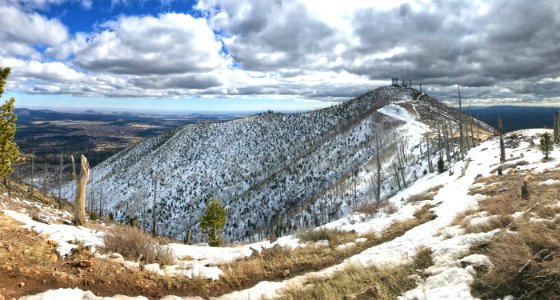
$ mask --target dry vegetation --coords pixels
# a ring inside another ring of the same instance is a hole
[[[415,202],[429,200],[433,200],[439,191],[443,186],[444,185],[437,185],[427,190],[417,194],[412,195],[407,198],[407,202]]]
[[[354,241],[358,238],[358,234],[354,231],[344,231],[336,229],[319,228],[317,229],[310,229],[300,232],[296,235],[300,241],[305,242],[319,242],[317,241],[325,240],[329,242],[329,246],[333,247],[350,242]]]
[[[351,244],[347,247],[339,248],[312,245],[294,249],[287,249],[277,246],[246,258],[237,260],[228,264],[221,265],[220,269],[224,270],[223,280],[238,289],[253,285],[264,280],[276,280],[299,275],[307,272],[320,270],[326,267],[340,263],[350,256],[360,253],[366,249],[393,239],[402,235],[409,230],[419,225],[434,219],[436,215],[431,211],[432,205],[426,205],[417,210],[413,218],[402,221],[396,221],[380,233],[373,232],[358,236],[366,238],[364,242]],[[330,236],[339,232],[335,230],[326,230],[321,232],[322,237]],[[348,238],[350,233],[342,233]]]
[[[168,248],[161,245],[156,238],[142,230],[129,226],[119,226],[112,229],[111,232],[104,235],[105,250],[122,254],[126,258],[133,261],[138,260],[148,263],[158,263],[162,265],[169,265],[173,263],[174,259],[172,251]]]
[[[508,174],[477,179],[477,182],[492,183],[475,189],[470,192],[486,195],[486,199],[479,202],[479,211],[487,211],[491,216],[488,222],[471,226],[466,214],[456,217],[456,223],[465,227],[468,232],[485,232],[499,228],[503,229],[489,242],[472,250],[476,252],[487,255],[495,266],[486,273],[480,274],[475,280],[472,291],[475,296],[483,298],[500,298],[510,294],[520,299],[557,299],[560,291],[560,189],[558,184],[547,185],[539,184],[549,179],[560,179],[560,171],[547,171],[540,173],[528,174],[514,170]],[[524,181],[528,182],[530,193],[529,199],[521,198],[521,185]],[[523,213],[515,218],[513,214],[517,212]]]
[[[358,265],[352,265],[341,271],[337,272],[331,278],[324,278],[318,277],[310,279],[303,288],[296,287],[285,289],[283,299],[362,299],[395,299],[404,292],[408,290],[413,289],[416,285],[413,275],[423,275],[421,271],[433,264],[431,256],[432,252],[430,248],[424,248],[419,250],[412,264],[385,268],[365,267]]]
[[[376,214],[381,211],[386,212],[384,213],[392,214],[398,211],[398,207],[392,202],[386,200],[384,201],[365,201],[361,203],[353,209],[353,213],[362,213],[367,215],[372,216]]]
[[[140,293],[150,298],[158,298],[168,294],[193,295],[211,297],[250,287],[262,280],[279,280],[318,270],[340,263],[345,259],[375,245],[391,240],[419,225],[435,218],[430,206],[426,205],[420,208],[412,219],[396,222],[380,233],[371,233],[363,235],[335,230],[301,234],[310,240],[328,239],[330,246],[318,246],[312,245],[295,249],[273,248],[252,256],[219,266],[224,272],[223,278],[215,281],[199,278],[173,278],[163,277],[144,271],[131,271],[123,268],[120,264],[93,257],[82,249],[63,261],[57,258],[53,246],[48,244],[46,240],[28,230],[22,229],[16,224],[9,224],[10,230],[6,230],[6,225],[1,224],[0,261],[8,261],[0,266],[5,272],[0,278],[0,288],[5,287],[14,291],[3,296],[15,297],[41,292],[48,289],[75,287],[91,291],[100,296],[119,294],[133,296]],[[127,259],[170,264],[171,258],[158,246],[150,248],[146,245],[163,245],[164,241],[129,226],[116,226],[111,233],[105,235],[106,250],[123,254]],[[7,245],[24,258],[31,255],[27,248],[37,252],[24,260],[11,253],[6,260],[2,250]],[[335,247],[360,237],[366,237],[366,242],[348,244],[344,247]],[[25,281],[25,288],[13,289],[21,281]],[[3,216],[4,221],[12,219]]]

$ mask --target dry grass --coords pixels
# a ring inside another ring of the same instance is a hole
[[[288,288],[283,291],[282,299],[351,299],[395,299],[404,292],[408,290],[413,289],[416,285],[415,281],[411,275],[420,274],[426,268],[432,265],[431,254],[432,252],[430,248],[420,249],[413,263],[409,265],[383,268],[379,269],[357,265],[352,265],[341,271],[335,273],[332,277],[326,278],[318,277],[310,279],[303,288],[298,287]]]
[[[556,256],[550,261],[540,261],[533,260],[535,254],[544,249],[548,249],[557,252],[560,245],[560,232],[558,226],[552,227],[536,222],[521,222],[516,225],[518,230],[516,234],[504,232],[495,237],[490,243],[489,247],[482,253],[488,256],[494,265],[493,269],[487,274],[477,277],[473,285],[473,292],[475,296],[483,298],[500,298],[506,295],[512,295],[525,299],[556,299],[560,291],[560,259]],[[520,271],[530,261],[530,267],[524,271]]]
[[[149,234],[136,228],[128,226],[120,226],[112,229],[110,233],[104,235],[105,250],[112,252],[116,252],[121,254],[128,259],[133,260],[140,260],[146,263],[158,263],[164,265],[169,265],[173,263],[174,259],[172,251],[166,247],[161,246],[155,238]]]
[[[278,246],[265,250],[261,253],[219,266],[224,272],[222,279],[229,285],[236,288],[242,288],[253,285],[264,280],[276,280],[291,277],[312,271],[316,271],[340,263],[345,259],[376,245],[386,242],[402,235],[409,230],[419,225],[434,219],[436,215],[431,211],[432,205],[424,205],[415,214],[415,218],[402,221],[396,221],[380,233],[374,232],[359,236],[368,239],[364,242],[357,243],[342,249],[311,245],[294,249],[286,249]]]
[[[443,186],[444,185],[437,185],[427,190],[417,194],[412,195],[407,198],[407,202],[415,202],[427,200],[433,200],[436,195]]]
[[[317,242],[321,240],[325,240],[329,241],[329,245],[332,247],[354,241],[358,238],[358,234],[354,231],[344,231],[337,229],[320,228],[318,229],[310,229],[300,232],[296,235],[301,241],[306,242]]]
[[[489,218],[487,222],[481,223],[475,225],[467,224],[464,225],[466,233],[475,233],[488,232],[497,229],[503,229],[512,226],[514,219],[511,215],[498,215]]]
[[[388,202],[386,201],[365,201],[361,203],[352,211],[355,213],[363,213],[369,216],[375,215],[376,214],[382,209],[387,206]]]
[[[560,221],[556,217],[560,212],[558,205],[560,197],[560,191],[556,185],[538,185],[538,183],[550,179],[557,179],[560,175],[559,171],[546,171],[541,173],[530,174],[519,172],[498,177],[494,177],[495,185],[480,188],[476,191],[489,197],[479,203],[480,210],[487,211],[494,216],[488,224],[484,224],[474,227],[467,226],[467,231],[478,232],[507,227],[509,230],[500,231],[486,246],[477,248],[476,252],[487,255],[495,266],[490,271],[475,278],[472,290],[474,296],[486,299],[491,298],[501,298],[508,294],[520,299],[557,299],[560,294],[560,259],[558,255],[560,248]],[[530,191],[530,198],[526,200],[520,197],[520,183],[524,180],[528,180]],[[542,250],[553,254],[545,260],[536,256]],[[515,212],[525,212],[515,219],[511,216]],[[534,217],[542,219],[535,222]]]

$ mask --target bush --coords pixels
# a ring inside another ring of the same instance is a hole
[[[173,263],[174,259],[172,251],[167,247],[158,244],[158,240],[149,234],[139,229],[129,226],[115,227],[110,233],[105,234],[104,238],[105,248],[107,251],[119,253],[129,260],[140,260],[146,263],[158,263],[164,265],[169,265]]]
[[[358,238],[358,234],[353,231],[344,231],[337,229],[320,228],[318,229],[311,229],[303,231],[298,233],[297,236],[301,241],[306,242],[316,242],[321,240],[325,240],[329,241],[330,246],[338,245],[353,241]]]
[[[352,211],[355,213],[363,213],[370,216],[375,214],[379,212],[380,209],[386,206],[388,202],[384,201],[365,201],[361,203]]]
[[[441,175],[441,173],[445,172],[445,167],[443,157],[440,157],[437,164],[438,168],[438,171]]]
[[[223,239],[221,236],[221,231],[225,225],[226,221],[226,211],[217,198],[212,197],[209,203],[206,208],[205,212],[202,216],[200,222],[200,226],[204,234],[206,234],[209,242],[209,246],[219,246],[223,244]]]

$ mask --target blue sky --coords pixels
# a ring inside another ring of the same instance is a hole
[[[7,85],[8,95],[15,95],[19,106],[49,108],[159,109],[187,111],[216,111],[305,110],[328,106],[389,83],[392,76],[423,84],[424,90],[443,101],[455,101],[456,85],[460,84],[467,103],[473,105],[560,105],[560,66],[556,28],[560,27],[560,4],[553,0],[530,3],[521,0],[467,1],[396,0],[392,1],[285,0],[281,1],[211,0],[190,1],[176,0],[3,0],[0,4],[3,13],[0,22],[0,65],[14,70]]]

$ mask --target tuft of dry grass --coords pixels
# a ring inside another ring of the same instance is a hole
[[[329,241],[329,245],[332,247],[354,241],[359,235],[354,231],[345,231],[337,229],[320,228],[318,229],[310,229],[300,232],[296,235],[301,241],[306,242],[317,242],[321,240],[325,240]]]
[[[467,231],[476,232],[487,231],[496,228],[508,228],[499,233],[488,243],[482,247],[476,248],[475,252],[487,255],[495,266],[487,274],[480,274],[476,277],[472,287],[472,292],[474,296],[486,299],[493,298],[501,298],[509,294],[521,299],[557,299],[560,292],[560,260],[557,255],[560,248],[560,222],[556,217],[560,210],[557,205],[560,198],[560,190],[553,185],[540,185],[536,183],[560,176],[560,172],[550,170],[540,173],[532,173],[520,172],[493,178],[497,181],[487,188],[483,187],[477,191],[489,196],[479,203],[480,210],[487,211],[494,216],[489,223],[474,227],[467,227]],[[529,182],[530,196],[528,200],[522,199],[519,194],[518,188],[523,180]],[[524,212],[515,219],[511,215],[516,212]],[[547,253],[551,254],[545,259],[541,253]]]
[[[140,260],[146,263],[158,263],[164,265],[169,265],[173,263],[174,259],[172,250],[159,244],[157,239],[142,230],[129,226],[119,226],[112,229],[111,232],[104,235],[105,248],[107,251],[120,253],[129,260]]]
[[[491,231],[495,229],[503,229],[513,225],[514,219],[511,215],[496,215],[498,216],[493,216],[489,218],[487,222],[476,224],[477,225],[465,224],[463,225],[466,233],[478,233],[487,232]]]
[[[404,292],[415,287],[416,283],[412,275],[416,274],[420,275],[424,269],[432,265],[431,254],[432,252],[430,248],[424,248],[419,251],[412,264],[385,268],[366,267],[359,265],[352,265],[336,273],[331,277],[327,278],[317,277],[310,279],[303,288],[299,287],[289,287],[283,291],[283,295],[280,299],[303,299],[301,300],[312,299],[395,299]]]
[[[355,208],[353,210],[354,213],[363,213],[370,216],[374,215],[379,212],[382,208],[386,207],[388,203],[387,201],[365,201],[361,203]]]
[[[430,188],[420,193],[412,195],[407,198],[407,202],[415,202],[429,200],[433,200],[439,191],[443,186],[444,185],[437,185],[435,186]]]
[[[418,249],[412,265],[413,268],[417,270],[424,270],[433,265],[434,263],[432,257],[433,252],[431,248],[429,247],[425,247]]]

